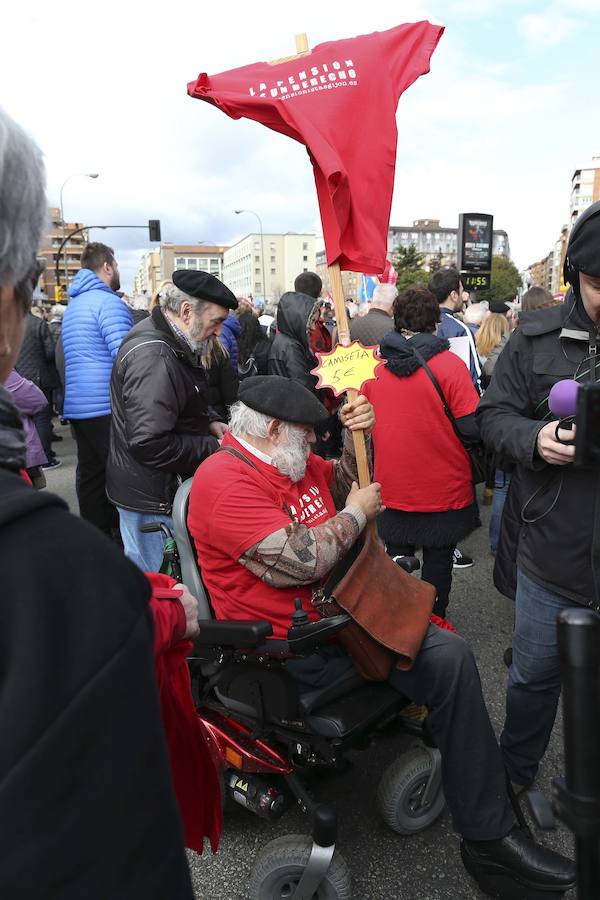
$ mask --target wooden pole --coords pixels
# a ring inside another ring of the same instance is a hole
[[[329,276],[336,317],[338,338],[342,346],[347,346],[351,343],[348,319],[342,285],[340,268],[338,262],[328,267]],[[370,483],[370,475],[365,440],[364,431],[354,431],[352,433],[359,477],[359,487],[367,487]],[[353,401],[359,393],[355,390],[347,390],[348,400]]]

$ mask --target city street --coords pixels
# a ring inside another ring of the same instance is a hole
[[[379,821],[375,805],[375,797],[378,781],[385,768],[411,742],[410,738],[387,734],[378,739],[366,752],[354,752],[350,771],[320,780],[317,790],[319,798],[336,803],[340,825],[338,846],[352,871],[354,900],[383,900],[388,897],[403,900],[473,900],[483,897],[462,867],[459,854],[459,843],[447,812],[425,833],[409,838],[398,837]],[[492,585],[492,562],[487,537],[490,506],[482,509],[483,526],[461,548],[475,559],[474,568],[455,572],[449,615],[460,633],[470,642],[477,658],[486,698],[494,726],[498,732],[502,724],[506,673],[502,656],[511,639],[512,604],[496,592]],[[310,822],[292,808],[278,823],[269,823],[228,802],[225,827],[218,853],[213,857],[207,848],[203,857],[189,854],[197,900],[244,900],[246,882],[256,853],[270,840],[285,833],[308,833]],[[75,449],[68,427],[58,427],[64,441],[55,445],[62,467],[47,472],[48,489],[56,492],[67,501],[72,511],[77,512],[75,493]],[[536,786],[549,795],[551,777],[562,773],[562,731],[559,717]],[[572,854],[572,840],[567,832],[561,830],[542,837],[545,843],[564,853]]]

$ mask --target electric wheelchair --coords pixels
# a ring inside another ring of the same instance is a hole
[[[309,655],[351,621],[346,614],[309,622],[298,599],[290,614],[287,654],[273,653],[267,647],[273,626],[265,621],[216,621],[197,564],[194,547],[186,523],[192,478],[180,485],[173,506],[173,534],[183,582],[197,598],[200,629],[189,664],[197,710],[219,766],[224,801],[230,799],[263,818],[278,819],[292,803],[312,817],[312,836],[288,835],[269,842],[256,859],[247,889],[250,900],[346,900],[351,897],[350,874],[342,855],[336,850],[336,815],[332,805],[315,802],[307,786],[312,772],[325,769],[341,769],[347,750],[366,746],[374,733],[396,721],[415,738],[411,749],[391,764],[383,774],[377,792],[377,807],[386,824],[403,836],[422,831],[439,816],[445,805],[441,782],[441,757],[420,722],[404,722],[399,715],[410,702],[387,684],[365,682],[352,668],[341,673],[338,679],[321,688],[299,693],[298,683],[285,668],[290,658]],[[419,563],[409,559],[405,567],[411,572]]]

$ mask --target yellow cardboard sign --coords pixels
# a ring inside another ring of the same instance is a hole
[[[330,353],[323,353],[317,352],[318,364],[311,372],[319,378],[317,388],[331,388],[337,397],[349,389],[359,390],[366,381],[376,378],[376,369],[382,362],[376,355],[377,346],[364,346],[357,340],[347,346],[337,345]]]

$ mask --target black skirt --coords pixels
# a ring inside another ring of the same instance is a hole
[[[469,535],[481,524],[477,504],[474,503],[462,509],[437,512],[411,512],[386,508],[378,518],[378,530],[381,537],[386,543],[398,545],[413,545],[417,547],[439,547],[454,546]]]

